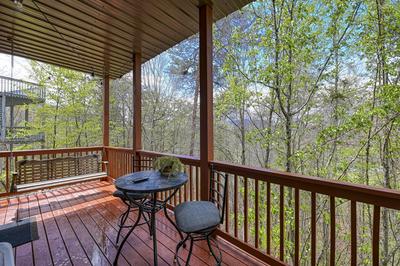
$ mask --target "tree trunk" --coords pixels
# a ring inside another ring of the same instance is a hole
[[[270,168],[270,163],[271,147],[271,143],[272,125],[272,120],[275,107],[275,95],[272,90],[271,95],[272,93],[271,102],[271,107],[269,111],[268,118],[267,133],[268,141],[265,152],[266,152],[264,164],[265,169],[266,168]]]
[[[194,97],[192,110],[191,125],[191,133],[190,144],[189,155],[193,156],[194,154],[195,139],[196,135],[196,131],[197,127],[195,126],[197,125],[196,123],[198,108],[199,88],[199,77],[197,73],[196,76],[196,81]]]
[[[240,111],[239,110],[240,116],[240,128],[241,146],[241,164],[244,165],[246,164],[246,152],[245,131],[245,108],[244,103],[242,103],[242,107]]]
[[[56,107],[54,116],[53,127],[53,139],[52,148],[55,149],[56,147],[57,130],[58,117],[58,113],[59,107],[60,98],[58,96],[56,103]]]
[[[386,0],[376,0],[377,21],[378,25],[378,34],[377,39],[378,49],[377,56],[378,60],[379,78],[381,86],[386,86],[388,83],[388,75],[386,69],[386,59],[385,36],[385,30],[383,8]],[[382,166],[384,170],[384,187],[390,188],[390,146],[390,140],[391,128],[385,131],[385,138],[382,153]],[[389,254],[389,212],[385,207],[382,212],[382,217],[383,237],[382,242],[383,250],[382,265],[384,266],[388,265],[390,259]]]

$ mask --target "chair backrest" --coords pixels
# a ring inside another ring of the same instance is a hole
[[[149,158],[142,158],[134,155],[132,156],[133,160],[133,172],[149,170],[152,170],[153,168],[153,159]]]
[[[220,225],[221,223],[222,225],[225,214],[226,202],[227,190],[228,174],[226,173],[222,173],[214,170],[212,165],[211,164],[210,179],[210,196],[209,194],[210,199],[209,200],[215,204],[217,204],[216,205],[220,212]]]

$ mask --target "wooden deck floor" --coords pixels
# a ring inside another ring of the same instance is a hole
[[[38,222],[39,239],[30,243],[15,248],[16,265],[109,265],[113,262],[117,249],[115,242],[117,231],[116,225],[118,217],[126,207],[122,202],[111,195],[114,188],[112,184],[105,182],[89,182],[70,187],[23,195],[17,197],[0,200],[0,224],[12,222],[18,219],[34,216]],[[148,228],[140,225],[129,238],[127,243],[124,247],[119,260],[119,265],[152,265],[152,242],[149,237]],[[159,265],[173,265],[174,250],[180,236],[160,211],[157,217]],[[262,265],[262,264],[219,238],[220,247],[223,251],[223,260],[225,265]],[[191,259],[191,265],[215,265],[214,260],[209,254],[206,243],[202,241],[195,244],[193,255]],[[187,250],[182,251],[182,257],[186,258]],[[136,212],[131,214],[133,219]]]

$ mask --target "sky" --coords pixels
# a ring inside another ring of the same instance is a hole
[[[13,78],[17,79],[21,79],[27,81],[35,82],[35,81],[31,76],[30,78],[31,71],[28,59],[23,58],[15,56],[14,57],[14,63]],[[0,53],[0,75],[2,76],[11,77],[11,55]]]

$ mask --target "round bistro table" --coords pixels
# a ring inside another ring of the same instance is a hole
[[[138,207],[141,211],[136,221],[123,240],[120,245],[114,261],[114,265],[117,265],[118,258],[125,242],[134,229],[139,223],[141,213],[149,213],[151,226],[150,227],[151,232],[150,233],[153,239],[153,247],[154,265],[158,265],[157,243],[156,232],[155,215],[159,210],[163,209],[166,217],[169,221],[176,229],[180,235],[181,239],[183,239],[182,233],[178,229],[176,225],[168,215],[166,207],[168,201],[174,196],[181,186],[183,186],[188,180],[186,173],[179,173],[169,177],[161,175],[159,171],[151,171],[145,171],[135,172],[118,178],[114,183],[116,188],[124,193],[125,197],[129,200],[131,204]],[[128,193],[142,193],[151,195],[151,199],[143,201],[138,201],[130,198]],[[165,200],[157,200],[157,193],[170,190],[174,190]],[[147,180],[139,182],[133,182],[139,178],[147,178]]]

